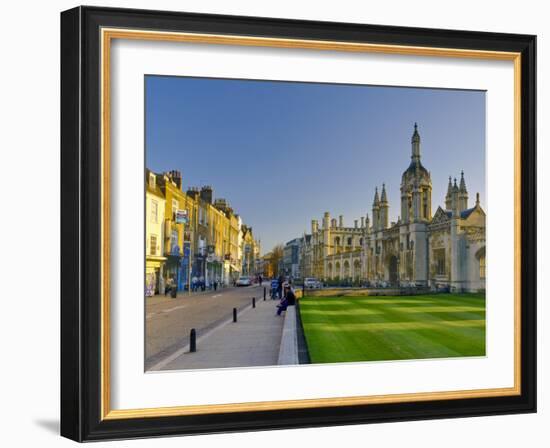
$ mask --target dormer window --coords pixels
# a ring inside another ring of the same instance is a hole
[[[149,184],[150,188],[154,188],[155,186],[155,175],[152,173],[150,173],[149,176]]]

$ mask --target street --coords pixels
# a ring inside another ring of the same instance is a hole
[[[157,296],[146,298],[145,327],[146,332],[145,343],[145,369],[147,370],[189,343],[190,329],[195,328],[199,337],[232,317],[233,308],[240,310],[244,309],[251,305],[253,296],[258,301],[263,300],[263,288],[267,287],[267,300],[269,300],[269,285],[265,281],[262,287],[255,285],[248,287],[229,287],[212,291],[198,292],[191,295],[181,292],[176,299],[163,296]]]

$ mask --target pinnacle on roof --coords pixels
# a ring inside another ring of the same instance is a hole
[[[453,189],[452,180],[450,175],[449,178],[447,193],[447,196],[450,197],[452,193]]]
[[[376,186],[375,188],[375,193],[374,198],[373,205],[378,205],[380,201],[379,198],[378,192],[378,188]]]
[[[385,183],[383,183],[382,188],[381,198],[381,202],[385,203],[389,202],[387,200],[387,196],[385,187]]]
[[[465,185],[464,175],[464,171],[461,171],[460,189],[461,192],[466,193],[467,193],[466,184]]]

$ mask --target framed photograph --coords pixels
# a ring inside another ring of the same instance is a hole
[[[80,441],[536,412],[536,301],[535,36],[88,7],[80,7],[61,13],[61,231],[62,237],[61,434]]]

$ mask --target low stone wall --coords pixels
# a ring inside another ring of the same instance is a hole
[[[305,294],[307,296],[322,297],[347,297],[370,296],[391,296],[414,295],[425,294],[431,291],[427,288],[325,288],[321,289],[306,289]]]
[[[299,364],[298,349],[297,329],[296,306],[288,306],[285,312],[283,328],[278,360],[278,365],[294,365]]]

